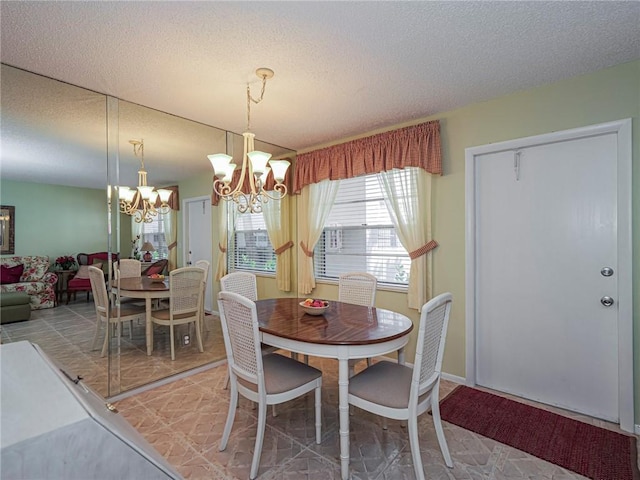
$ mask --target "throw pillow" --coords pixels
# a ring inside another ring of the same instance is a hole
[[[7,267],[3,265],[0,266],[0,284],[8,284],[19,283],[25,266],[21,264],[13,267]]]
[[[80,265],[78,271],[74,277],[74,278],[83,279],[89,279],[89,266],[87,265]],[[98,268],[101,268],[103,264],[99,263],[95,263],[91,266]]]
[[[102,269],[104,274],[107,275],[108,273],[108,264],[105,259],[105,261],[98,259],[94,259],[93,262],[92,266]]]
[[[148,268],[146,273],[148,276],[156,274],[161,274],[164,269],[164,266],[160,265],[153,265]]]

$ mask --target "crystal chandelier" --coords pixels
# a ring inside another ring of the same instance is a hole
[[[147,186],[147,174],[144,164],[144,142],[141,138],[140,140],[129,140],[129,143],[133,145],[134,156],[140,159],[141,167],[138,173],[138,184],[137,189],[132,189],[126,186],[118,186],[120,212],[132,216],[137,223],[150,223],[158,213],[167,214],[171,209],[168,203],[172,190],[160,189],[155,190],[153,186]],[[157,209],[155,206],[159,196],[161,204]]]
[[[207,155],[214,170],[215,179],[213,185],[214,192],[225,200],[236,202],[239,213],[261,213],[263,204],[270,200],[279,200],[287,194],[287,187],[283,182],[290,162],[286,160],[270,160],[271,154],[259,151],[255,151],[254,142],[255,135],[250,132],[250,118],[251,102],[257,104],[263,100],[267,80],[273,77],[274,73],[270,68],[259,68],[255,74],[262,79],[261,96],[256,100],[251,95],[250,88],[247,84],[247,130],[243,133],[244,141],[243,155],[240,175],[236,185],[232,187],[233,174],[238,165],[231,162],[232,156],[221,154]],[[273,191],[266,191],[265,186],[266,179],[271,171],[275,181]],[[242,190],[247,177],[249,181],[249,191]]]

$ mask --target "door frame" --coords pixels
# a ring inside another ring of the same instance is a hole
[[[182,262],[183,266],[187,266],[188,257],[189,221],[189,210],[188,206],[190,203],[209,202],[211,198],[210,196],[199,196],[183,199],[181,207],[184,213],[182,216],[182,243],[183,247],[182,252]],[[211,282],[213,267],[213,248],[212,246],[209,253],[210,267],[210,273],[207,287],[212,293],[211,299],[212,303],[210,311],[214,310],[214,297],[212,289],[213,282]],[[213,221],[210,217],[210,240],[212,239],[213,229]],[[212,215],[212,210],[209,211]]]
[[[616,121],[474,147],[465,148],[465,246],[466,260],[465,264],[466,340],[466,384],[470,386],[476,385],[476,274],[476,173],[477,157],[488,154],[612,133],[617,134],[617,242],[618,258],[617,262],[618,282],[618,372],[619,404],[618,408],[620,429],[634,433],[633,318],[632,276],[632,175],[632,120],[629,118]]]

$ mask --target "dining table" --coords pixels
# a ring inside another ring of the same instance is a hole
[[[336,301],[329,301],[329,307],[322,315],[314,316],[306,313],[301,304],[306,299],[287,297],[257,300],[256,306],[261,342],[279,348],[300,354],[338,359],[339,411],[339,424],[341,475],[343,480],[349,479],[349,408],[348,399],[349,377],[349,361],[355,359],[365,359],[397,351],[399,363],[404,364],[405,359],[404,350],[413,327],[412,321],[404,315],[387,309],[362,306]]]
[[[170,292],[169,281],[167,277],[162,281],[153,280],[147,276],[142,276],[138,277],[122,278],[113,286],[113,291],[123,297],[145,299],[145,326],[147,354],[151,356],[153,348],[152,309],[152,300],[157,299],[170,298]]]

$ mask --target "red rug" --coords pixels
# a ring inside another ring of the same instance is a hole
[[[464,386],[459,386],[440,403],[441,416],[443,420],[515,448],[572,471],[595,480],[640,480],[640,474],[637,464],[636,438],[594,426],[492,394]]]

